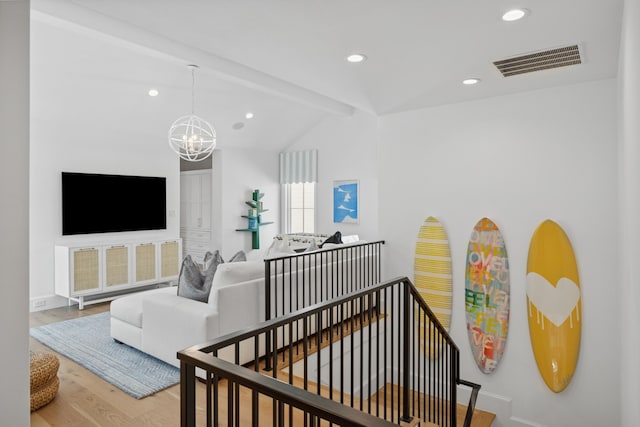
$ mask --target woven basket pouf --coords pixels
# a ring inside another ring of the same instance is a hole
[[[59,365],[58,357],[51,353],[30,351],[30,403],[31,411],[34,411],[51,402],[57,393],[59,386],[59,380],[57,376]]]

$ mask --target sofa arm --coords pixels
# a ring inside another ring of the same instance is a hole
[[[221,335],[223,335],[252,326],[260,322],[264,321],[264,278],[248,281],[219,288],[217,300],[218,310],[220,317],[219,330]]]
[[[219,315],[211,305],[175,295],[157,294],[151,295],[143,301],[143,317],[142,350],[147,353],[175,366],[180,366],[177,357],[177,352],[191,346],[205,343],[219,336]]]

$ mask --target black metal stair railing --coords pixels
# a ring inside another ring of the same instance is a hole
[[[270,320],[315,304],[335,298],[359,290],[368,288],[381,282],[382,272],[382,246],[385,242],[382,240],[370,242],[362,241],[333,248],[276,257],[264,260],[265,270],[265,320]],[[267,336],[265,345],[268,353],[272,348],[271,337]],[[294,340],[299,341],[298,331],[294,331]],[[266,357],[267,369],[270,369],[270,358]]]
[[[181,426],[192,427],[202,418],[206,425],[299,426],[343,425],[348,426],[391,426],[417,419],[444,427],[457,425],[457,386],[462,385],[472,389],[464,424],[469,427],[480,386],[460,379],[460,364],[458,348],[407,278],[398,278],[299,310],[260,324],[253,328],[224,336],[208,344],[189,348],[178,353],[181,365]],[[205,384],[196,384],[196,368],[202,369]],[[241,360],[251,360],[240,366],[241,352],[247,353]],[[268,339],[273,344],[270,352],[265,345]]]

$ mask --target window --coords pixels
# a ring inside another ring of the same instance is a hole
[[[315,183],[295,183],[293,184],[284,184],[286,205],[285,229],[287,233],[315,233]]]
[[[280,153],[280,182],[282,186],[282,228],[285,233],[315,233],[315,182],[317,182],[317,150],[306,150],[304,151],[290,151]]]

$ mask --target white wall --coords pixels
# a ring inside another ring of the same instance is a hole
[[[316,200],[317,232],[332,233],[339,230],[343,235],[358,234],[360,238],[371,241],[383,238],[378,231],[378,163],[376,147],[378,138],[376,117],[364,112],[356,112],[353,116],[347,117],[330,116],[325,119],[289,147],[286,151],[293,151],[309,149],[318,149],[318,181],[316,189]],[[360,222],[356,224],[341,224],[333,223],[333,180],[358,179],[360,184]]]
[[[88,137],[68,127],[62,127],[36,116],[32,116],[31,130],[30,179],[30,281],[31,301],[46,300],[45,309],[67,302],[59,298],[54,298],[54,244],[96,244],[104,242],[142,238],[175,238],[179,236],[180,190],[179,159],[163,140],[142,136],[122,134],[116,126]],[[61,171],[167,177],[167,229],[159,231],[112,233],[72,236],[61,236]],[[64,108],[74,108],[71,104]]]
[[[29,1],[0,2],[0,196],[3,208],[0,232],[3,243],[0,247],[0,262],[2,297],[0,301],[0,359],[3,369],[0,385],[0,404],[1,424],[9,426],[29,426],[29,395],[28,282],[29,225],[28,221],[29,165]]]
[[[619,297],[621,309],[621,349],[620,353],[621,387],[621,425],[626,426],[637,425],[640,415],[640,406],[638,402],[640,395],[640,366],[637,359],[640,352],[640,336],[637,329],[640,324],[640,311],[637,306],[640,295],[638,284],[640,276],[636,261],[640,255],[640,250],[636,243],[640,238],[640,228],[637,221],[640,216],[640,194],[638,194],[638,182],[640,182],[640,120],[640,83],[637,78],[640,73],[640,28],[637,24],[640,20],[640,4],[636,1],[626,0],[624,6],[619,83],[620,111],[620,209],[620,232],[619,236],[621,260],[620,292]]]
[[[479,406],[494,404],[501,399],[489,399],[490,394],[512,399],[512,419],[503,413],[494,426],[521,425],[527,421],[550,426],[619,425],[620,374],[616,355],[620,348],[618,309],[619,305],[617,225],[616,84],[613,79],[392,115],[380,118],[379,167],[380,231],[386,240],[387,274],[412,276],[415,238],[423,219],[431,215],[437,216],[449,233],[454,269],[454,303],[451,333],[461,349],[462,377],[481,384],[483,388]],[[556,395],[548,389],[539,375],[531,349],[527,322],[525,281],[528,246],[533,230],[546,218],[552,218],[564,228],[572,242],[578,260],[582,291],[583,325],[580,357],[573,381],[565,391]],[[466,331],[464,301],[466,247],[474,224],[485,215],[501,228],[508,250],[511,276],[511,314],[506,352],[496,371],[490,375],[482,374],[473,361]]]
[[[240,216],[246,215],[249,207],[244,201],[251,200],[253,190],[258,189],[264,194],[263,201],[264,208],[269,210],[262,215],[262,221],[275,223],[260,227],[260,250],[268,248],[272,241],[274,236],[279,233],[280,197],[278,153],[273,151],[238,149],[225,149],[219,153],[222,176],[222,185],[220,191],[221,228],[220,233],[222,241],[220,249],[222,256],[226,260],[239,250],[243,250],[248,253],[252,250],[251,245],[252,233],[234,231],[238,229],[247,228],[247,219]]]

